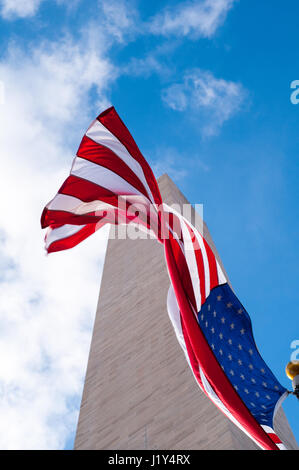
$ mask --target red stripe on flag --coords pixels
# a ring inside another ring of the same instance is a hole
[[[109,190],[87,180],[70,174],[57,193],[75,197],[86,203],[96,201],[103,202],[108,204],[123,211],[127,211],[129,217],[128,221],[132,220],[132,218],[136,218],[136,214],[134,217],[134,212],[139,213],[149,229],[152,222],[153,230],[157,232],[157,228],[155,223],[155,219],[151,220],[146,205],[141,202],[137,202],[135,206],[124,199],[119,198],[116,194]],[[82,225],[86,223],[95,223],[94,217],[100,216],[100,211],[90,213],[82,215],[78,215],[68,211],[58,210],[51,210],[46,207],[42,214],[41,221],[42,229],[54,224],[69,224]]]
[[[158,205],[162,204],[162,200],[156,179],[150,167],[145,159],[141,153],[137,145],[132,136],[123,122],[116,112],[115,108],[111,107],[99,115],[97,119],[126,147],[128,151],[131,155],[141,166],[148,184],[152,192],[154,199],[155,203]]]
[[[70,175],[65,181],[61,187],[58,192],[59,193],[75,197],[85,202],[91,202],[97,200],[116,206],[118,205],[118,195],[108,189],[90,181],[75,175]]]
[[[44,222],[46,227],[51,225],[51,228],[58,228],[57,223],[60,226],[67,224],[76,225],[83,225],[91,223],[97,223],[101,219],[107,215],[107,212],[101,216],[100,213],[92,212],[82,215],[78,215],[71,212],[66,211],[52,210],[48,210],[44,215]]]
[[[169,240],[171,244],[173,253],[178,270],[181,282],[184,289],[190,301],[196,310],[196,301],[193,289],[192,281],[190,275],[186,259],[176,239],[174,239],[172,234],[170,232],[169,236]]]
[[[51,243],[47,249],[48,253],[55,252],[72,248],[77,245],[101,227],[100,223],[96,224],[90,224],[82,228],[81,230],[70,236],[65,238],[62,238]]]
[[[218,278],[218,274],[216,260],[215,256],[212,250],[206,241],[204,237],[203,236],[203,241],[205,246],[209,265],[210,275],[210,290],[211,290],[219,284]]]
[[[276,443],[276,444],[280,444],[282,443],[278,436],[274,433],[268,433],[268,434],[272,441]]]
[[[145,197],[150,198],[144,186],[140,180],[136,175],[127,165],[123,160],[116,155],[113,151],[106,147],[95,142],[91,139],[85,135],[82,140],[77,153],[78,156],[94,163],[98,165],[106,168],[115,173],[125,180],[131,185],[144,195]]]
[[[53,210],[49,210],[45,213],[44,218],[46,226],[51,226],[51,228],[58,228],[66,224],[73,225],[77,225],[96,224],[102,221],[103,225],[108,223],[116,225],[120,223],[126,224],[135,223],[153,231],[156,235],[158,231],[156,224],[153,223],[148,215],[140,212],[138,215],[131,211],[119,211],[116,207],[115,209],[92,212],[82,215],[78,215],[71,212]]]

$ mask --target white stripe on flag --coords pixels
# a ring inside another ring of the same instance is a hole
[[[123,194],[134,195],[139,194],[137,195],[143,196],[141,192],[131,185],[117,174],[110,170],[106,168],[82,158],[76,157],[74,160],[73,165],[71,171],[71,175],[79,177],[89,181],[107,189],[117,194],[121,195]]]
[[[283,443],[278,443],[276,444],[280,450],[288,450]]]
[[[125,162],[128,166],[139,178],[142,182],[147,191],[152,202],[154,202],[154,198],[148,185],[142,168],[140,164],[132,157],[124,145],[99,121],[95,120],[86,133],[86,136],[93,140],[95,142],[108,148],[114,152],[119,158]]]
[[[110,215],[118,216],[122,223],[128,224],[126,216],[135,218],[131,219],[131,223],[142,231],[147,233],[152,239],[157,237],[154,228],[158,226],[158,215],[155,206],[144,196],[134,196],[119,197],[117,207],[104,202],[97,200],[86,203],[76,197],[58,193],[52,201],[46,207],[50,210],[60,210],[68,212],[75,215],[84,215],[92,212],[96,212],[96,215],[104,217],[106,216],[102,213],[106,211]],[[143,214],[146,218],[144,223],[140,222],[138,214]],[[150,228],[145,226],[147,220],[150,224]],[[111,223],[110,216],[109,218],[109,223]],[[63,234],[60,238],[64,238]],[[128,202],[129,207],[126,206]],[[49,234],[47,238],[48,241]]]
[[[197,229],[188,222],[187,222],[194,232],[195,235],[199,245],[202,254],[204,267],[205,283],[205,292],[206,298],[209,296],[210,292],[210,270],[209,265],[208,258],[202,235],[201,235]]]
[[[189,271],[196,303],[196,310],[198,313],[201,309],[201,302],[200,283],[200,279],[198,273],[198,268],[194,250],[193,244],[190,233],[188,229],[184,220],[181,220],[181,224],[182,232],[184,243],[184,252]]]
[[[276,433],[275,433],[274,429],[269,426],[265,425],[261,425],[261,426],[267,434],[275,434],[276,436]],[[279,448],[281,450],[287,450],[287,449],[283,443],[282,442],[280,443],[276,443],[276,444]]]
[[[275,433],[273,429],[270,427],[266,425],[261,425],[261,426],[266,432],[266,433],[270,434],[268,433],[272,434],[270,433]]]
[[[199,244],[201,251],[203,259],[204,267],[205,283],[205,287],[206,299],[210,293],[210,272],[208,259],[206,249],[203,240],[203,238],[196,228],[187,220],[180,214],[169,206],[163,202],[163,206],[166,211],[174,213],[180,220],[185,222],[193,231]]]
[[[83,202],[82,200],[75,197],[58,193],[52,201],[47,206],[49,210],[60,210],[70,212],[77,215],[82,215],[91,212],[106,210],[114,210],[114,206],[103,202],[99,200],[92,201],[88,203]]]
[[[79,225],[81,226],[75,225],[66,224],[58,228],[52,229],[49,230],[46,236],[46,248],[48,249],[49,245],[58,240],[66,238],[80,231],[86,225]]]

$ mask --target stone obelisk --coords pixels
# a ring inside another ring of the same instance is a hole
[[[167,313],[166,303],[169,280],[164,257],[163,246],[154,240],[111,239],[108,244],[83,393],[74,449],[172,449],[257,449],[256,445],[221,413],[199,389],[178,343]],[[168,176],[164,174],[158,181],[163,200],[169,204],[188,204],[187,200]],[[284,413],[281,409],[276,416],[276,431],[288,448],[298,448]],[[222,266],[206,225],[203,225],[204,234]]]

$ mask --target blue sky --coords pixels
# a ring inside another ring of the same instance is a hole
[[[297,1],[263,0],[137,1],[115,0],[67,2],[63,0],[0,0],[0,102],[1,156],[5,162],[1,177],[1,187],[10,194],[11,204],[1,201],[0,220],[0,294],[4,301],[1,308],[1,344],[7,360],[0,368],[1,421],[0,430],[0,448],[71,448],[77,419],[105,248],[105,234],[92,238],[70,252],[44,258],[39,219],[42,208],[55,193],[68,171],[82,135],[92,119],[107,106],[114,105],[158,176],[167,171],[191,202],[204,204],[204,216],[236,293],[251,315],[256,341],[261,353],[283,385],[291,387],[283,371],[292,354],[291,342],[299,339],[297,314],[298,272],[298,128],[299,106],[291,103],[291,82],[299,79],[299,60],[297,47],[299,7]],[[285,401],[284,410],[299,441],[298,405],[292,396]]]

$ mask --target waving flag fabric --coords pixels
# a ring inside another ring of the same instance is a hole
[[[41,220],[42,228],[48,228],[45,239],[47,253],[72,248],[107,223],[118,224],[133,223],[157,238],[164,245],[166,262],[171,282],[167,302],[169,315],[179,342],[185,354],[188,363],[201,390],[214,402],[217,407],[263,449],[273,450],[284,449],[283,445],[273,429],[273,422],[276,410],[287,393],[277,380],[260,355],[254,341],[249,315],[232,290],[211,248],[201,233],[182,216],[163,202],[153,172],[139,150],[133,138],[113,107],[101,114],[91,125],[83,137],[69,175],[54,198],[44,209]]]

